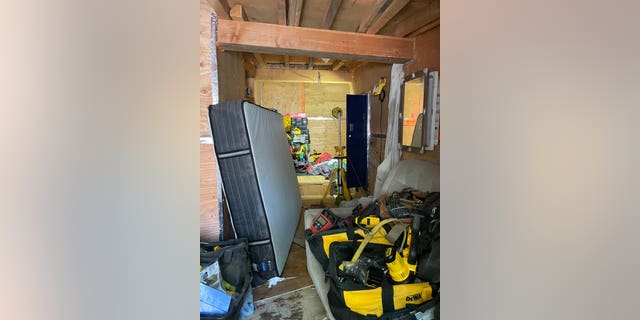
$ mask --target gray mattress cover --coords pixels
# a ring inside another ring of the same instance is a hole
[[[259,187],[261,191],[264,208],[267,219],[273,247],[278,274],[281,275],[292,243],[300,215],[302,202],[294,166],[290,153],[281,114],[245,102],[244,110],[247,128]]]
[[[275,112],[245,101],[222,102],[209,108],[210,119],[215,151],[234,231],[237,237],[248,238],[252,261],[254,265],[254,284],[259,284],[269,278],[282,273],[294,235],[300,213],[301,200],[294,168],[284,130],[281,116]]]

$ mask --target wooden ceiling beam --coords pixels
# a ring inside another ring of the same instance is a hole
[[[332,70],[335,71],[339,70],[343,65],[344,67],[345,62],[346,61],[342,60],[338,62],[333,65]]]
[[[248,20],[247,16],[243,8],[240,4],[237,4],[232,7],[229,14],[231,18],[231,20],[236,21],[244,21]],[[262,67],[265,65],[263,57],[258,53],[253,53],[253,55],[255,59],[255,65],[258,67]]]
[[[247,21],[248,19],[242,5],[237,4],[233,6],[230,10],[229,14],[231,18],[231,20],[243,21]]]
[[[334,21],[340,6],[342,2],[342,0],[330,0],[328,6],[321,24],[321,28],[324,29],[330,29]]]
[[[291,26],[299,26],[300,24],[301,15],[303,6],[303,0],[287,0],[288,14],[288,25]]]
[[[277,0],[277,12],[278,24],[285,25],[287,24],[286,0]]]
[[[290,64],[289,57],[290,56],[286,55],[285,54],[284,59],[285,68],[289,69],[290,68]]]
[[[403,21],[403,23],[398,25],[394,31],[393,30],[393,35],[397,37],[406,37],[410,34],[415,32],[424,26],[425,26],[425,21],[427,21],[427,25],[439,19],[439,13],[435,12],[427,15],[421,14],[417,14],[409,19]]]
[[[253,53],[254,56],[256,60],[259,67],[264,66],[264,60],[261,54],[257,53]]]
[[[377,5],[370,15],[363,20],[358,27],[357,32],[375,34],[383,28],[392,18],[398,14],[400,10],[406,6],[411,0],[378,0]]]
[[[419,35],[437,27],[441,24],[439,18],[438,18],[434,20],[421,27],[407,35],[407,37],[415,37]]]
[[[229,6],[226,0],[208,0],[209,3],[212,7],[214,11],[219,19],[223,19],[230,20],[231,18],[229,14]]]
[[[286,82],[296,82],[317,83],[318,73],[321,74],[322,83],[350,83],[352,80],[352,75],[348,72],[336,72],[325,70],[285,69],[277,69],[261,68],[256,70],[256,80],[262,80]]]
[[[217,37],[217,44],[225,50],[284,55],[320,56],[332,59],[349,60],[355,60],[385,63],[403,63],[413,59],[413,39],[328,30],[284,26],[273,24],[225,20],[221,20],[218,24]]]
[[[359,61],[361,62],[357,62],[351,69],[351,71],[354,71],[362,67],[368,63],[367,61]]]

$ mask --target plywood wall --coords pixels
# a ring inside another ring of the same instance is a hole
[[[213,149],[211,144],[201,144],[200,149],[200,236],[201,241],[216,241],[219,239],[220,225],[218,207],[216,164],[214,156]]]
[[[346,113],[346,95],[352,93],[352,84],[342,79],[351,79],[344,76],[342,72],[333,73],[324,70],[321,74],[323,79],[329,80],[318,85],[315,71],[298,70],[294,71],[274,70],[266,71],[258,69],[258,75],[274,76],[274,79],[256,79],[256,102],[265,107],[278,110],[281,114],[294,113],[306,113],[309,118],[310,145],[311,151],[315,150],[321,153],[326,152],[332,154],[336,153],[334,147],[338,145],[338,129],[337,122],[331,114],[331,110],[336,107],[341,107]],[[345,120],[341,126],[343,145],[347,144],[345,136],[346,131]]]
[[[303,83],[271,81],[262,81],[260,83],[258,99],[259,99],[259,104],[268,108],[275,109],[282,114],[304,112],[304,93],[305,91]]]
[[[200,241],[216,241],[219,237],[220,224],[218,211],[217,168],[211,144],[200,144]],[[209,105],[213,103],[212,97],[213,89],[217,89],[212,87],[212,68],[216,68],[215,64],[212,66],[211,33],[211,14],[212,10],[209,4],[206,0],[201,0],[200,5],[200,109],[200,137],[210,137],[211,134],[209,129],[207,111]]]
[[[212,10],[207,0],[200,0],[200,24],[199,22],[200,35],[199,41],[200,45],[200,137],[210,137],[210,132],[208,122],[207,109],[210,104],[212,104],[212,62],[211,37],[211,14]]]
[[[350,86],[349,84],[322,84],[304,83],[304,94],[305,112],[308,117],[323,117],[330,118],[332,117],[331,110],[336,107],[341,107],[346,113],[346,95],[351,93]]]
[[[308,123],[311,143],[310,144],[311,151],[316,151],[322,153],[327,152],[325,153],[335,154],[335,150],[334,147],[338,145],[338,119],[326,120],[315,120],[311,119]],[[340,127],[342,136],[342,145],[346,147],[346,121],[343,119]]]

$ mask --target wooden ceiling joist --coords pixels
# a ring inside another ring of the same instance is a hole
[[[308,68],[309,70],[313,70],[314,62],[314,58],[312,57],[310,58],[309,59]]]
[[[344,67],[345,62],[344,60],[340,60],[340,61],[333,65],[332,70],[335,71],[339,70],[343,65]]]
[[[322,22],[321,27],[323,29],[330,29],[335,19],[335,17],[342,2],[342,0],[330,0]]]
[[[229,14],[232,20],[242,21],[246,21],[248,20],[245,12],[242,6],[238,4],[239,5],[234,5],[230,10]]]
[[[438,17],[437,19],[434,20],[421,27],[414,31],[410,33],[407,37],[414,37],[430,30],[435,28],[440,25],[440,21]]]
[[[351,73],[347,72],[336,72],[324,70],[286,69],[278,69],[262,68],[256,70],[256,79],[259,80],[278,81],[283,82],[298,82],[317,83],[318,79],[318,74],[320,74],[322,83],[348,83],[352,81]]]
[[[289,69],[290,68],[290,64],[289,57],[290,56],[286,55],[285,54],[284,59],[285,68]]]
[[[363,20],[358,27],[357,32],[376,34],[381,29],[403,8],[408,4],[410,0],[378,0],[377,5],[370,15]]]
[[[286,0],[277,0],[277,10],[278,24],[285,25],[287,24],[286,4]]]
[[[385,63],[404,63],[413,58],[413,40],[404,38],[338,31],[284,26],[272,24],[225,20],[220,20],[218,24],[217,36],[217,43],[225,50],[285,55],[320,56],[333,59],[348,60],[355,60]]]
[[[212,7],[216,14],[219,19],[224,19],[228,20],[231,19],[229,13],[229,6],[226,0],[208,0],[208,1]]]
[[[425,11],[423,12],[419,12],[402,21],[402,23],[398,24],[393,32],[393,36],[400,37],[406,37],[410,34],[433,22],[434,21],[439,19],[439,13],[432,11]]]
[[[254,56],[257,62],[258,66],[264,66],[265,63],[263,58],[261,54],[257,53],[253,53]]]
[[[288,25],[293,26],[299,26],[300,24],[301,15],[303,6],[303,0],[287,0],[288,16]]]

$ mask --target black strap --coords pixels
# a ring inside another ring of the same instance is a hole
[[[383,313],[391,312],[395,309],[394,305],[393,294],[393,285],[392,285],[386,281],[384,281],[381,287],[382,287],[382,299]]]

